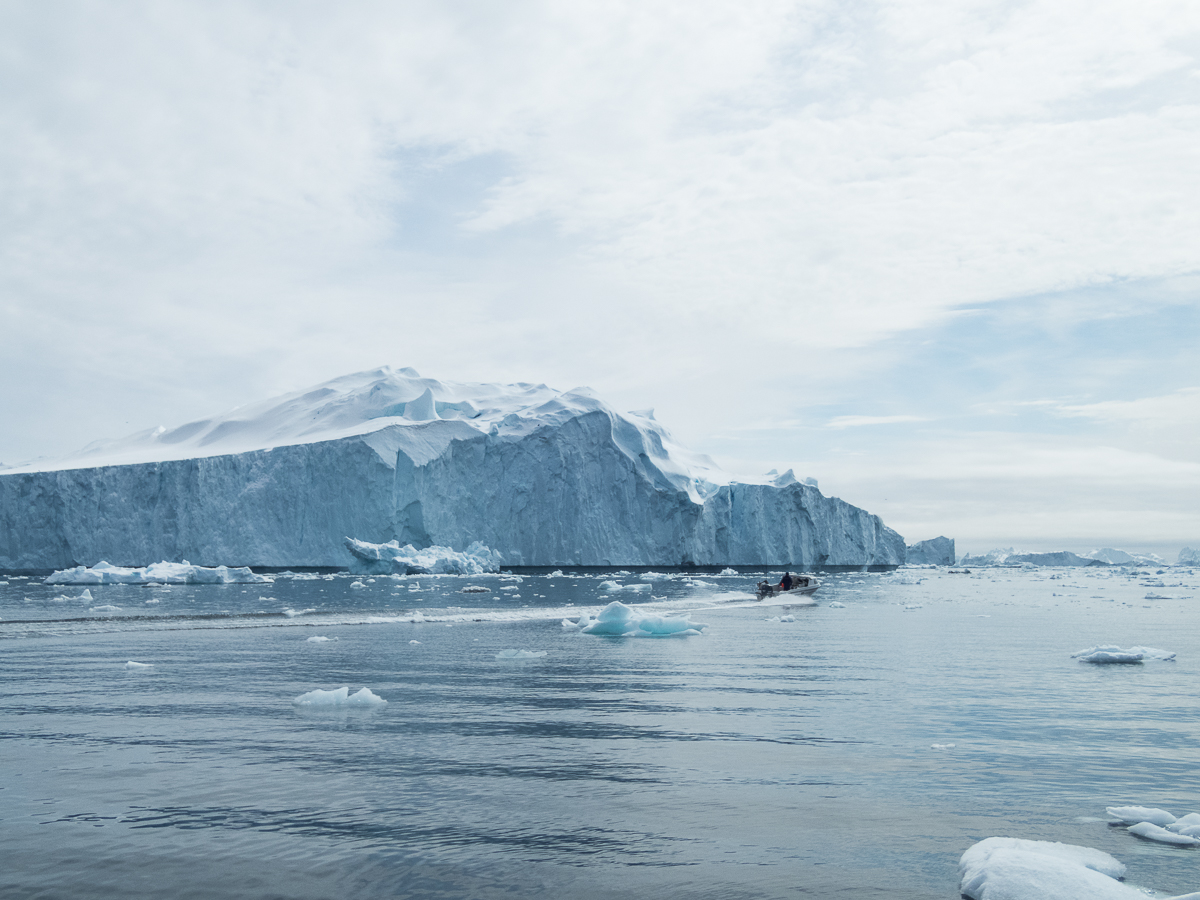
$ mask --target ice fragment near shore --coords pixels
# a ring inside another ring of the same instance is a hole
[[[192,565],[185,560],[181,564],[164,561],[144,567],[118,567],[102,561],[92,567],[80,566],[55,572],[44,580],[46,584],[222,584],[245,583],[272,583],[272,578],[254,574],[248,567],[232,567],[220,566],[213,568]]]
[[[1179,833],[1173,832],[1149,822],[1141,822],[1128,828],[1129,832],[1143,838],[1157,842],[1183,846],[1200,846],[1200,839]]]
[[[381,698],[365,686],[354,694],[350,696],[348,686],[332,690],[314,689],[294,699],[292,705],[305,708],[330,707],[371,707],[384,705],[387,701]]]
[[[976,900],[1126,900],[1145,900],[1145,894],[1118,881],[1125,873],[1126,867],[1112,856],[1096,849],[1062,843],[993,837],[975,844],[964,853],[959,863],[961,875],[960,890],[963,896]]]
[[[1167,826],[1176,822],[1176,817],[1170,813],[1162,809],[1137,806],[1127,806],[1123,807],[1106,807],[1107,814],[1120,824],[1131,825],[1142,823],[1149,823],[1159,826]]]

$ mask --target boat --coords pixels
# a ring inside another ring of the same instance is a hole
[[[807,602],[803,598],[811,597],[820,586],[820,582],[815,577],[808,575],[797,575],[792,578],[793,587],[787,591],[783,591],[778,586],[765,580],[758,583],[756,587],[756,594],[759,601],[771,598],[777,598],[784,600],[795,598],[797,602]]]

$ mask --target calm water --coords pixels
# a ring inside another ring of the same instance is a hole
[[[605,578],[652,589],[611,595],[598,577],[374,579],[281,577],[268,586],[91,587],[92,602],[76,600],[82,590],[9,577],[0,590],[0,894],[6,898],[746,897],[957,898],[957,859],[971,843],[992,835],[1061,840],[1105,849],[1129,865],[1128,882],[1171,894],[1200,889],[1200,852],[1150,844],[1104,824],[1104,806],[1134,804],[1200,812],[1199,574],[1169,572],[1150,587],[1145,574],[1063,570],[996,570],[968,575],[909,570],[893,575],[828,576],[815,608],[763,609],[746,594],[754,575],[644,581],[636,574]],[[691,615],[710,626],[703,637],[611,640],[563,631],[559,619],[617,598]],[[306,690],[366,685],[389,702],[380,709],[304,712],[290,702]],[[1175,650],[1178,661],[1102,667],[1079,664],[1069,654],[1100,642]],[[496,660],[503,649],[545,650],[540,660]],[[491,594],[460,594],[467,583],[488,586]],[[154,667],[127,671],[128,659]],[[791,612],[794,623],[767,620]]]

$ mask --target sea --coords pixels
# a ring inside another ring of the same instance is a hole
[[[1107,823],[1106,806],[1136,805],[1200,813],[1200,570],[1096,567],[823,572],[814,605],[754,600],[754,582],[782,573],[604,570],[453,576],[368,577],[329,572],[278,573],[271,584],[143,586],[47,586],[42,578],[0,574],[0,896],[9,900],[410,898],[867,898],[959,898],[959,857],[974,843],[991,836],[1060,841],[1106,850],[1128,866],[1126,881],[1156,898],[1200,889],[1200,851],[1149,842]],[[581,633],[571,623],[616,600],[647,616],[688,617],[698,628],[672,637],[607,637]],[[1176,656],[1128,665],[1088,665],[1071,654],[1106,644],[1161,649]],[[364,686],[385,702],[366,706],[297,706],[302,694]]]

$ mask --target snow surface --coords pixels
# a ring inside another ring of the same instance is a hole
[[[790,476],[734,481],[707,458],[684,449],[653,417],[615,412],[585,387],[561,393],[544,385],[465,384],[422,378],[412,369],[380,369],[354,374],[205,420],[89,446],[71,458],[0,471],[0,568],[61,568],[104,559],[132,565],[155,559],[192,559],[209,566],[231,561],[271,566],[348,565],[352,558],[343,537],[374,543],[464,549],[477,541],[502,555],[507,565],[741,565],[902,564],[906,555],[903,539],[875,517]]]
[[[181,563],[164,561],[140,568],[114,566],[103,560],[91,567],[80,566],[55,572],[44,580],[46,584],[205,584],[272,583],[271,578],[253,573],[249,568],[220,566],[213,568],[193,565],[185,560]]]
[[[1117,880],[1125,875],[1126,867],[1112,856],[1096,849],[1056,842],[1036,841],[1002,837],[992,837],[973,845],[960,859],[961,893],[972,900],[1114,900],[1146,900],[1144,893]]]
[[[618,601],[613,601],[596,615],[594,620],[585,612],[574,623],[569,619],[562,619],[562,627],[567,630],[577,630],[586,634],[607,636],[648,637],[683,636],[698,635],[708,625],[690,622],[690,616],[672,617],[642,613]]]
[[[354,694],[350,696],[348,686],[332,690],[314,689],[294,699],[292,705],[305,708],[338,707],[371,707],[384,705],[387,701],[381,698],[365,686]]]

